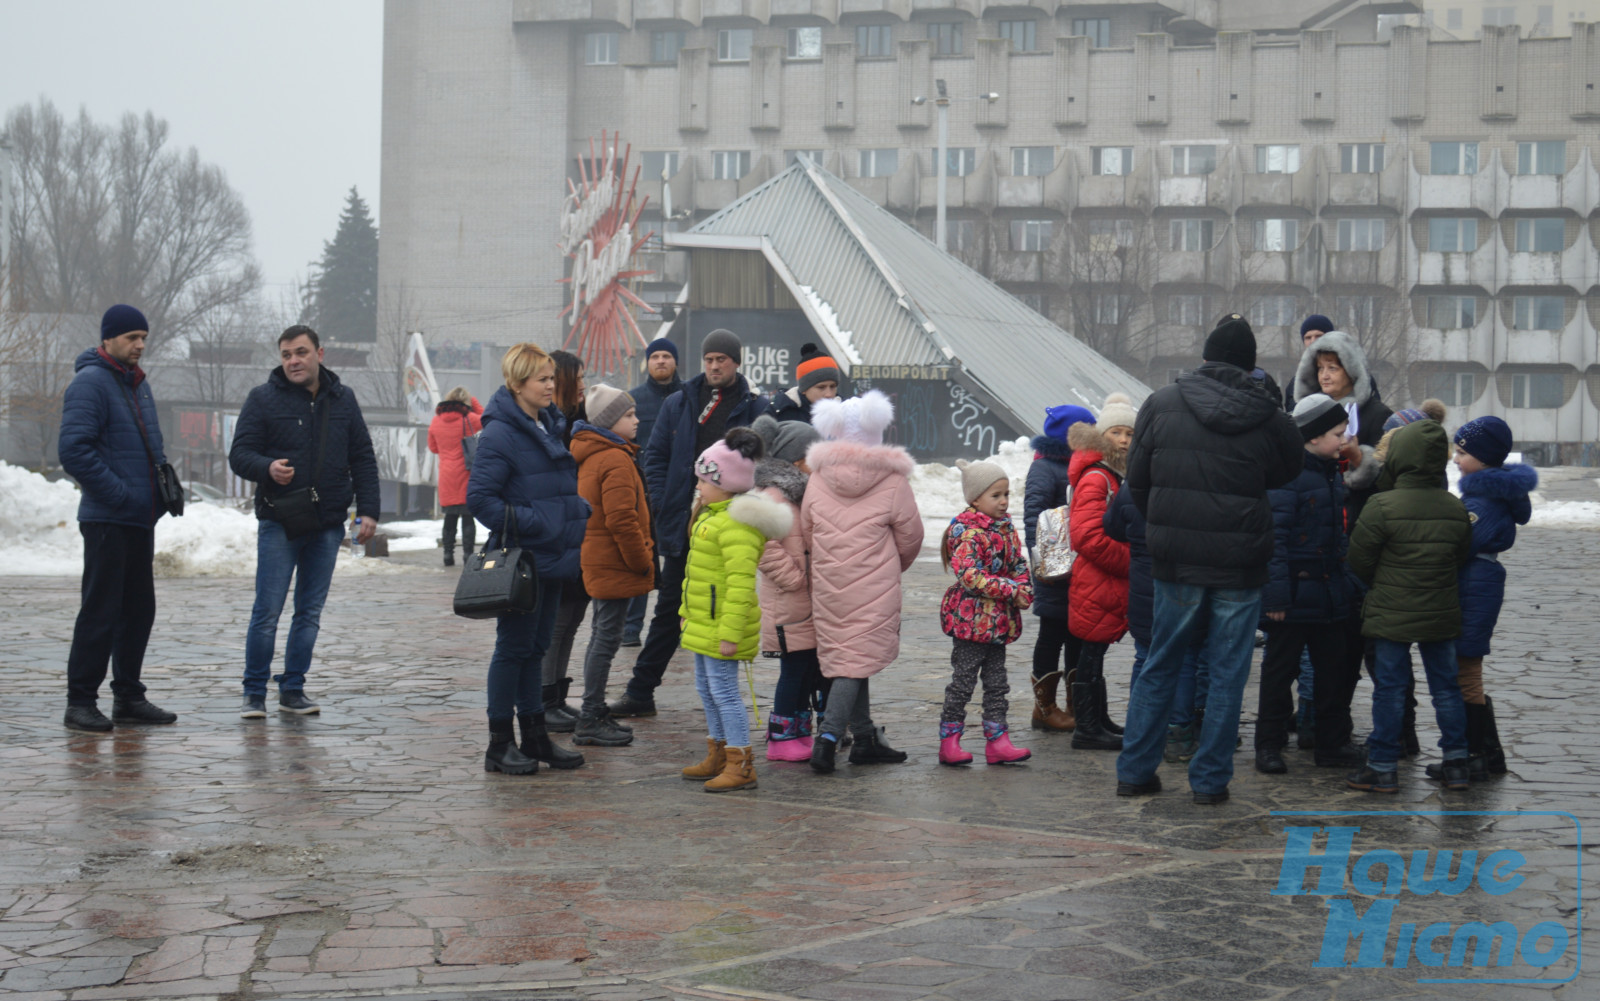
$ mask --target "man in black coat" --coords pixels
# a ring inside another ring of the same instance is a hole
[[[648,345],[645,353],[648,378],[629,392],[636,404],[638,424],[635,441],[641,450],[647,447],[661,410],[666,400],[682,389],[684,384],[678,373],[678,348],[668,337],[659,337]],[[627,647],[638,647],[641,642],[641,635],[647,608],[648,594],[631,599],[620,645]]]
[[[1206,655],[1211,671],[1206,714],[1198,748],[1188,767],[1195,803],[1216,804],[1227,799],[1243,691],[1248,676],[1261,597],[1274,547],[1274,525],[1267,490],[1289,483],[1302,468],[1302,437],[1275,394],[1254,378],[1256,347],[1253,331],[1241,316],[1232,313],[1208,336],[1203,355],[1206,363],[1153,394],[1140,409],[1129,457],[1126,490],[1145,517],[1154,584],[1152,642],[1149,656],[1131,694],[1123,749],[1118,759],[1118,795],[1139,795],[1160,790],[1156,770],[1163,758],[1170,710],[1183,658],[1197,629],[1207,629]]]
[[[279,685],[279,711],[304,715],[318,713],[320,708],[305,695],[304,687],[335,562],[345,534],[345,519],[353,499],[359,520],[357,543],[365,543],[375,533],[380,509],[379,475],[374,449],[355,394],[321,364],[323,353],[316,332],[307,325],[286,328],[278,341],[281,363],[264,384],[252,390],[240,412],[228,460],[236,475],[256,483],[255,508],[258,520],[256,595],[246,640],[241,717],[264,719],[266,690],[275,651],[276,631],[291,580],[295,580],[295,609],[285,649],[283,673],[273,678]],[[309,507],[302,531],[291,511],[301,502]]]

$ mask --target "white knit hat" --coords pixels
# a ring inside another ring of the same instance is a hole
[[[817,401],[812,405],[812,425],[826,440],[842,440],[869,446],[882,445],[884,432],[893,421],[893,403],[880,390],[870,390],[861,396],[848,399],[829,398]]]
[[[956,465],[961,472],[963,498],[970,505],[996,482],[1009,478],[1006,470],[997,463],[987,460],[972,462],[965,460],[957,460]]]
[[[1122,393],[1112,393],[1107,396],[1105,404],[1096,418],[1095,426],[1101,431],[1120,426],[1134,428],[1137,416],[1137,409],[1128,396]]]

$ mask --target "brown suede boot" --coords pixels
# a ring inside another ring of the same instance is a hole
[[[726,742],[707,737],[707,756],[700,763],[682,769],[682,777],[686,780],[704,781],[719,775],[724,769],[726,760],[725,755]]]
[[[1064,711],[1055,704],[1058,685],[1063,676],[1062,672],[1057,671],[1032,681],[1035,701],[1031,725],[1032,729],[1062,732],[1071,731],[1076,727],[1075,719],[1071,711],[1070,684],[1068,688],[1068,710]]]
[[[757,781],[753,766],[752,747],[725,747],[725,766],[721,774],[706,782],[704,787],[707,792],[716,793],[757,788]]]

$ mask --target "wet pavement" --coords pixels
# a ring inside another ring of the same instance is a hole
[[[682,654],[632,748],[588,748],[584,769],[517,778],[482,773],[482,685],[494,627],[450,615],[451,576],[428,553],[397,556],[395,572],[336,577],[308,689],[325,707],[321,716],[239,720],[235,706],[251,581],[229,578],[163,579],[146,675],[153,700],[182,714],[178,725],[92,736],[62,730],[64,659],[78,600],[75,579],[0,577],[0,999],[379,997],[808,998],[842,1001],[1119,999],[1600,998],[1593,946],[1579,941],[1582,844],[1575,825],[1600,822],[1600,532],[1529,528],[1505,561],[1512,585],[1487,670],[1512,773],[1467,793],[1445,793],[1407,761],[1396,798],[1346,792],[1339,771],[1312,768],[1310,752],[1291,751],[1289,776],[1259,776],[1250,765],[1248,721],[1228,804],[1193,806],[1181,770],[1164,765],[1165,793],[1137,800],[1114,798],[1114,753],[1069,750],[1069,736],[1027,732],[1028,700],[1013,692],[1013,721],[1035,757],[1023,767],[949,769],[936,765],[937,719],[949,658],[935,610],[946,579],[931,551],[907,577],[903,659],[874,683],[875,715],[911,761],[815,776],[803,765],[758,763],[759,791],[710,797],[677,774],[703,752],[703,721]],[[1345,898],[1278,894],[1288,827],[1360,826],[1354,852],[1393,849],[1419,878],[1413,853],[1521,851],[1515,888],[1484,873],[1463,892],[1428,895],[1356,882],[1387,879],[1388,866],[1352,867]],[[1559,925],[1571,938],[1554,964],[1536,967],[1545,938],[1493,968],[1394,960],[1406,924],[1452,928],[1472,921]],[[1316,966],[1335,906],[1370,916],[1375,894],[1395,903],[1394,933],[1374,967]],[[1013,686],[1024,685],[1032,621],[1009,661]],[[1425,983],[1429,978],[1543,978],[1544,984]],[[1111,677],[1125,688],[1131,642],[1107,658]],[[755,666],[763,704],[777,672],[773,660]],[[1274,816],[1274,811],[1367,811],[1385,816]],[[1358,730],[1365,730],[1370,686],[1357,691]],[[1587,479],[1560,496],[1595,498]],[[1424,748],[1437,738],[1425,706]]]

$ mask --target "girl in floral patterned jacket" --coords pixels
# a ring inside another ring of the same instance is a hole
[[[1033,603],[1033,589],[1023,546],[1008,515],[1009,481],[1003,469],[993,462],[957,463],[962,473],[963,494],[969,507],[952,520],[940,547],[945,567],[957,576],[941,603],[942,630],[953,639],[952,679],[946,690],[940,726],[940,764],[965,766],[974,758],[960,747],[968,702],[980,677],[983,685],[983,718],[987,764],[1003,764],[1026,760],[1032,753],[1011,743],[1006,722],[1008,685],[1005,668],[1005,647],[1021,636],[1022,611]]]

